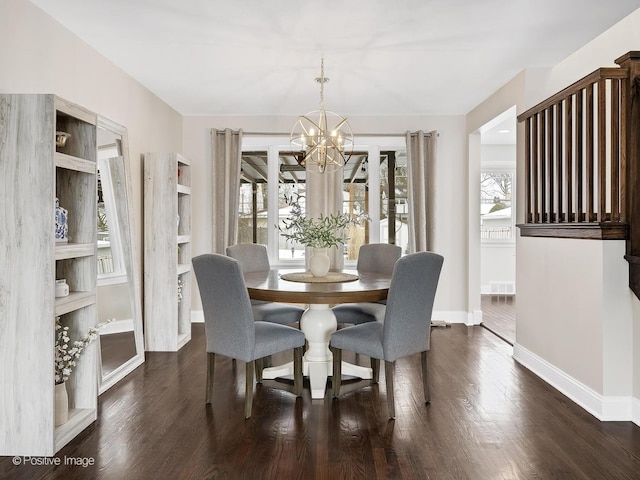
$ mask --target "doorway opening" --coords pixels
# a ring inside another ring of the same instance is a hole
[[[516,245],[515,217],[516,183],[516,110],[514,106],[481,127],[480,132],[480,242],[480,256],[482,325],[513,346],[516,339],[516,322],[515,313],[516,291],[515,273]]]

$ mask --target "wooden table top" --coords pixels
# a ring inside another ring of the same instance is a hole
[[[320,283],[308,283],[288,281],[281,278],[281,274],[302,271],[304,269],[281,268],[263,272],[245,273],[244,277],[250,298],[256,300],[311,304],[332,304],[358,302],[376,302],[386,299],[388,292],[391,276],[377,273],[361,273],[351,270],[342,270],[346,273],[356,274],[360,277],[356,281]]]

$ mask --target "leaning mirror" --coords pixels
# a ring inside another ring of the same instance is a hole
[[[98,194],[97,254],[98,288],[97,300],[99,320],[99,343],[101,372],[100,393],[106,390],[144,362],[144,353],[142,331],[141,292],[134,245],[131,201],[132,197],[129,165],[127,129],[107,119],[100,117],[98,121]]]

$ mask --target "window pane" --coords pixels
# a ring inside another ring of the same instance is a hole
[[[241,179],[239,200],[238,243],[250,243],[267,244],[267,211],[268,205],[266,176],[267,162],[267,152],[248,152],[243,155],[241,166]]]
[[[353,218],[360,217],[367,213],[367,202],[368,194],[366,186],[367,177],[365,172],[364,178],[357,181],[351,182],[345,181],[343,184],[343,212],[349,215]],[[366,221],[350,224],[346,235],[348,239],[344,247],[345,260],[357,260],[359,249],[361,245],[368,243],[370,222]]]
[[[241,188],[239,199],[239,242],[254,242],[266,244],[273,262],[302,264],[304,260],[305,246],[290,243],[276,227],[277,224],[284,228],[283,221],[289,216],[290,208],[284,199],[295,194],[306,195],[306,171],[299,163],[301,152],[292,150],[285,139],[269,136],[263,138],[243,137]],[[343,212],[354,216],[370,214],[367,210],[370,206],[376,211],[380,211],[383,225],[364,220],[358,225],[352,225],[346,235],[349,239],[344,247],[345,262],[355,263],[361,245],[372,242],[371,238],[380,238],[380,242],[391,242],[401,246],[405,254],[408,247],[406,149],[401,144],[389,143],[388,139],[378,139],[370,138],[370,146],[380,153],[382,165],[381,194],[379,198],[371,198],[369,181],[379,173],[370,171],[369,147],[354,151],[348,162],[343,168]],[[277,167],[277,173],[272,180],[278,182],[277,199],[272,185],[270,205],[267,201],[268,187],[267,178],[275,172]],[[391,177],[392,191],[389,193],[389,161],[394,165]],[[267,216],[267,207],[271,209],[271,221]],[[384,141],[387,151],[378,146]],[[277,160],[277,166],[267,162]],[[388,225],[390,221],[392,225],[390,233]],[[304,210],[304,199],[301,203]]]
[[[503,172],[489,172],[481,173],[481,239],[509,239],[513,238],[512,204],[512,174]]]
[[[286,201],[293,196],[300,195],[299,203],[303,211],[305,207],[305,200],[304,196],[306,191],[306,185],[303,183],[284,183],[280,182],[278,188],[278,222],[281,229],[285,229],[283,220],[289,216],[291,208]],[[295,242],[287,241],[282,232],[278,230],[278,258],[281,260],[304,259],[305,247]]]
[[[381,194],[380,213],[380,242],[394,244],[402,248],[403,253],[408,253],[408,210],[407,199],[408,191],[406,151],[390,151],[381,153],[380,174],[380,190]]]
[[[267,244],[267,211],[268,201],[266,191],[266,183],[241,183],[238,228],[238,243],[250,243]]]

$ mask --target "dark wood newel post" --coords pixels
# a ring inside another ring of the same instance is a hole
[[[626,258],[629,263],[629,285],[636,296],[640,299],[640,51],[631,51],[614,61],[621,67],[628,69],[629,73],[625,86],[627,101],[622,103],[622,108],[626,108],[626,121],[622,128],[627,128],[626,137],[627,141],[626,150],[626,185],[621,185],[623,196],[623,207],[626,207],[626,217],[629,227],[629,232],[626,247]]]

